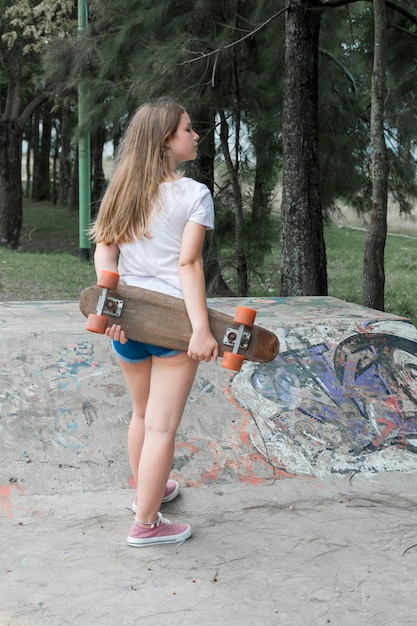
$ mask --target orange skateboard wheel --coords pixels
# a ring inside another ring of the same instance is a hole
[[[257,311],[252,309],[241,306],[237,306],[235,315],[234,322],[239,324],[243,324],[250,327],[254,325],[254,322],[256,317]]]
[[[102,270],[99,274],[97,285],[101,288],[105,288],[111,290],[116,290],[119,282],[119,275],[118,273],[105,270]]]
[[[236,371],[240,371],[244,360],[244,356],[228,351],[224,353],[221,365],[224,368]]]
[[[86,330],[99,334],[104,334],[108,324],[108,319],[107,317],[95,314],[89,314],[87,319]]]

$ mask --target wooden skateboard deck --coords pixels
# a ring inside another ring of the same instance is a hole
[[[115,323],[120,325],[128,338],[171,349],[184,351],[188,349],[192,328],[182,299],[141,288],[117,284],[118,275],[103,271],[102,275],[111,274],[115,277],[113,283],[100,276],[98,285],[86,288],[82,293],[80,299],[80,310],[88,318],[87,329],[93,332],[104,333],[107,327]],[[275,358],[279,349],[279,343],[276,334],[252,323],[257,312],[238,306],[235,318],[229,315],[209,308],[208,312],[211,331],[219,346],[219,357],[226,354],[221,365],[230,369],[239,370],[243,361],[268,362]]]

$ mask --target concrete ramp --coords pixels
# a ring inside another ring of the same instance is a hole
[[[168,545],[135,550],[125,544],[133,516],[130,507],[133,497],[126,448],[127,427],[130,417],[130,399],[106,338],[87,333],[76,302],[0,303],[0,521],[1,527],[0,626],[126,626],[136,624],[180,626],[244,625],[289,626],[414,624],[417,581],[410,574],[416,551],[415,526],[417,482],[415,401],[416,331],[407,321],[328,298],[210,300],[210,305],[232,313],[240,302],[259,309],[258,322],[279,334],[282,350],[276,361],[264,366],[248,364],[236,376],[214,364],[201,364],[178,434],[173,473],[181,482],[181,495],[162,509],[169,519],[191,523],[194,537],[183,545]]]
[[[236,299],[210,300],[209,305],[233,314],[237,303],[258,308],[257,322],[277,333],[282,349],[277,359],[268,365],[248,364],[236,375],[213,364],[201,364],[178,435],[173,473],[188,486],[238,482],[257,483],[274,477],[301,474],[321,476],[333,473],[388,470],[414,471],[417,467],[417,330],[406,320],[330,298]],[[130,479],[126,450],[126,436],[130,415],[130,401],[107,339],[84,331],[85,321],[74,302],[1,303],[0,324],[2,358],[0,384],[0,431],[2,450],[0,461],[0,488],[9,493],[30,484],[33,492],[60,492],[64,483],[76,488],[128,487]]]
[[[250,438],[255,447],[273,466],[297,474],[323,475],[358,471],[371,473],[383,470],[415,471],[417,446],[417,330],[408,320],[328,297],[307,297],[248,301],[247,306],[262,307],[257,319],[278,335],[281,347],[280,354],[274,362],[264,365],[249,364],[232,380],[231,394],[250,415]]]
[[[129,488],[130,478],[126,447],[131,405],[121,372],[112,352],[108,338],[85,332],[85,319],[74,302],[17,302],[0,304],[0,332],[2,357],[0,383],[0,430],[1,444],[0,467],[0,487],[3,491],[3,507],[10,507],[10,496],[28,488],[33,493],[60,493],[63,488],[99,490],[110,487]],[[231,372],[213,364],[201,364],[178,434],[173,475],[179,478],[182,484],[193,486],[210,483],[243,482],[255,483],[272,476],[276,472],[248,440],[249,415],[238,406],[230,391]]]

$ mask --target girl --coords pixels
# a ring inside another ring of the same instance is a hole
[[[198,134],[194,132],[189,116],[183,107],[169,99],[140,106],[132,119],[117,154],[115,172],[103,198],[92,233],[97,245],[94,257],[97,274],[102,270],[118,271],[121,283],[138,286],[183,298],[193,330],[187,353],[177,352],[128,339],[118,324],[108,328],[106,333],[110,338],[132,399],[133,411],[128,433],[128,450],[131,469],[138,489],[132,508],[137,515],[126,539],[129,545],[137,547],[172,542],[182,543],[191,536],[191,527],[186,524],[175,524],[163,518],[159,511],[161,502],[172,500],[178,493],[179,487],[176,481],[168,480],[173,458],[176,432],[200,361],[217,361],[218,347],[209,327],[205,293],[205,286],[201,255],[206,229],[213,229],[214,215],[212,198],[206,186],[176,173],[180,163],[196,159]]]

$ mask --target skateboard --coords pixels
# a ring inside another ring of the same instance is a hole
[[[175,350],[187,351],[192,330],[183,299],[132,286],[119,285],[119,275],[113,272],[101,271],[97,285],[85,288],[80,297],[80,310],[87,318],[86,330],[104,335],[107,327],[115,323],[120,325],[128,338]],[[240,370],[244,360],[259,362],[269,362],[275,358],[279,349],[279,341],[275,334],[268,330],[254,324],[257,311],[238,305],[234,316],[208,308],[210,328],[219,345],[219,356],[222,356],[222,367],[236,371]]]

